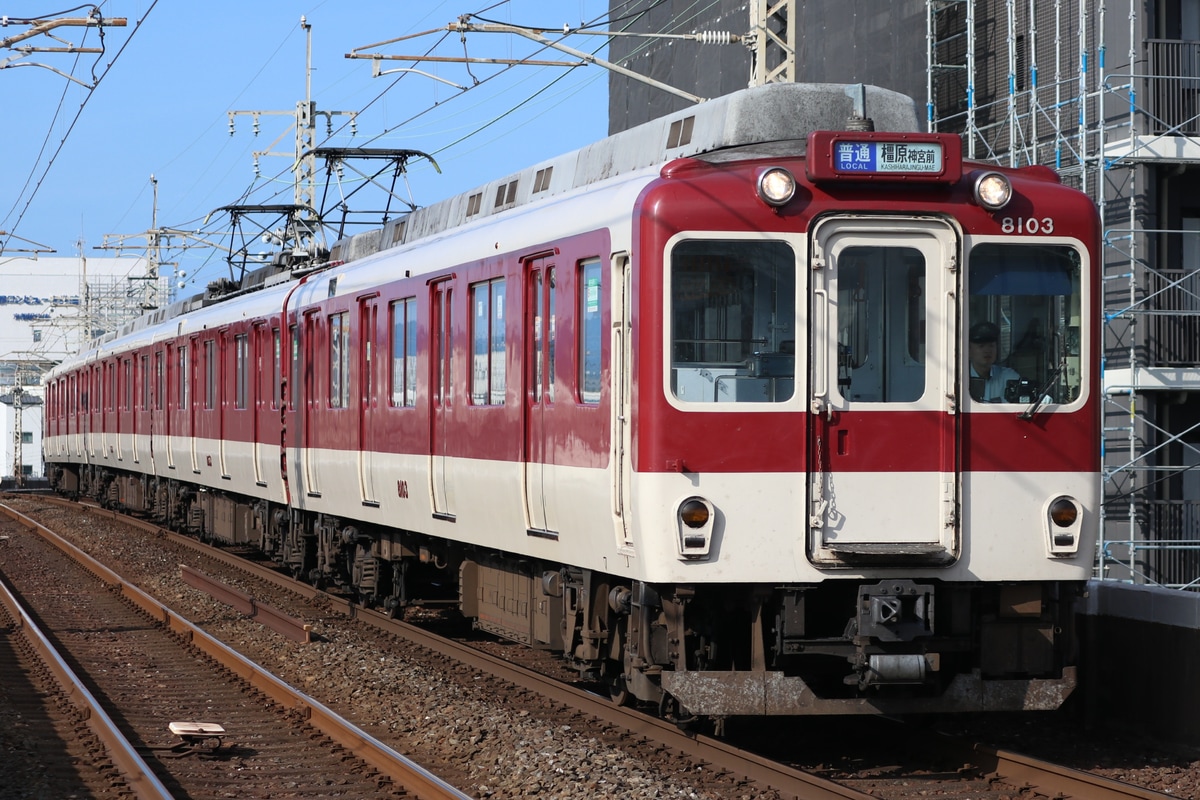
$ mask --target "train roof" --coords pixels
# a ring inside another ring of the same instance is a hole
[[[387,224],[384,228],[341,239],[331,250],[332,261],[352,261],[389,247],[429,236],[554,195],[580,190],[610,178],[680,158],[702,156],[727,150],[779,142],[791,142],[790,153],[802,155],[806,136],[814,130],[844,130],[870,119],[876,130],[916,132],[918,124],[914,101],[904,94],[864,84],[814,84],[780,83],[754,87],[722,96],[651,121],[490,182],[478,188],[416,210]]]
[[[772,144],[785,143],[790,154],[803,154],[807,135],[814,130],[846,130],[869,121],[877,131],[916,131],[918,126],[915,102],[904,94],[864,84],[822,84],[776,83],[731,93],[662,117],[492,181],[477,188],[418,209],[387,223],[384,227],[346,237],[332,246],[327,265],[303,263],[301,269],[307,270],[359,260],[383,250],[441,234],[535,202],[586,189],[612,179],[688,156],[718,160],[728,153],[768,154]],[[92,348],[181,316],[199,314],[204,307],[296,279],[301,270],[267,267],[247,276],[233,292],[225,288],[176,302],[131,322],[93,344]]]

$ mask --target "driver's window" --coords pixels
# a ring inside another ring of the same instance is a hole
[[[1063,245],[989,243],[977,246],[970,252],[968,317],[965,334],[967,386],[973,401],[985,403],[1069,403],[1079,396],[1081,389],[1080,348],[1081,326],[1081,259],[1076,249]]]

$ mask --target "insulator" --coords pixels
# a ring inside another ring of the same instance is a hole
[[[846,130],[851,131],[859,131],[866,132],[875,130],[873,119],[866,117],[852,116],[847,119],[846,126]]]
[[[702,31],[697,34],[699,42],[703,44],[730,44],[735,42],[735,35],[728,31]]]

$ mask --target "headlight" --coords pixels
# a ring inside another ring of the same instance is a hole
[[[1003,174],[996,172],[987,172],[977,178],[974,187],[974,196],[977,203],[986,209],[994,211],[1002,208],[1010,201],[1012,194],[1012,188],[1009,179]]]
[[[704,527],[707,523],[710,516],[708,507],[700,500],[696,498],[690,498],[683,503],[680,507],[679,512],[680,519],[687,527],[695,529]]]
[[[775,167],[767,170],[759,176],[757,188],[759,197],[770,206],[779,207],[789,202],[796,193],[796,181],[793,175],[786,169]]]
[[[1044,508],[1043,526],[1048,555],[1052,557],[1072,556],[1078,553],[1082,535],[1083,511],[1082,505],[1074,498],[1064,495],[1060,495],[1050,500]]]
[[[710,501],[700,497],[692,496],[682,500],[676,508],[676,520],[679,554],[685,560],[705,559],[709,557],[714,529],[714,507]]]
[[[1059,497],[1051,503],[1049,510],[1049,514],[1052,521],[1059,527],[1065,528],[1070,527],[1074,524],[1078,517],[1078,510],[1074,503],[1064,497]]]

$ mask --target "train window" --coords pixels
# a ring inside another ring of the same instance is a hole
[[[139,378],[141,385],[141,410],[150,410],[151,406],[151,391],[150,360],[148,355],[144,355],[140,357],[139,374]]]
[[[585,403],[599,403],[601,393],[601,320],[601,267],[598,259],[591,259],[580,263],[577,283],[578,291],[578,335],[577,382],[580,400]]]
[[[850,246],[840,252],[837,268],[837,331],[838,387],[844,397],[862,402],[911,402],[921,398],[925,388],[925,259],[916,248],[892,246]]]
[[[184,409],[188,407],[189,376],[188,365],[188,350],[186,346],[177,347],[177,408]]]
[[[496,279],[491,281],[472,285],[470,291],[473,311],[472,326],[472,370],[471,403],[477,405],[503,405],[505,401],[506,381],[505,279]]]
[[[281,365],[282,353],[281,332],[278,327],[273,327],[271,331],[272,355],[270,382],[272,392],[271,409],[276,410],[280,409],[281,397]]]
[[[289,328],[289,336],[291,344],[291,364],[287,395],[287,403],[289,410],[295,411],[296,407],[296,398],[301,386],[300,332],[298,325],[292,324]]]
[[[123,389],[122,398],[122,410],[131,410],[133,401],[133,378],[132,363],[131,359],[123,359],[122,364],[122,372],[121,377]]]
[[[416,373],[417,369],[416,356],[416,303],[414,297],[390,303],[391,331],[391,385],[390,389],[391,403],[392,407],[413,407],[416,403]]]
[[[348,313],[344,312],[329,316],[329,345],[330,381],[329,402],[330,408],[347,408],[349,404],[350,386],[350,357],[351,345]]]
[[[237,334],[235,338],[235,409],[246,409],[248,404],[249,384],[249,359],[248,336],[244,334]]]
[[[985,243],[973,247],[969,256],[966,372],[969,392],[976,402],[1027,404],[1039,400],[1045,403],[1069,403],[1079,397],[1081,389],[1082,262],[1078,251],[1066,245]]]
[[[794,395],[796,321],[796,255],[789,244],[779,241],[739,239],[731,240],[684,240],[673,246],[670,256],[670,328],[671,390],[677,399],[690,402],[785,402]]]
[[[165,355],[163,351],[159,351],[155,353],[155,391],[154,406],[156,410],[160,411],[164,409],[165,395],[165,376],[164,363]]]
[[[210,410],[216,407],[217,374],[216,341],[211,339],[204,342],[205,395],[204,408]]]

